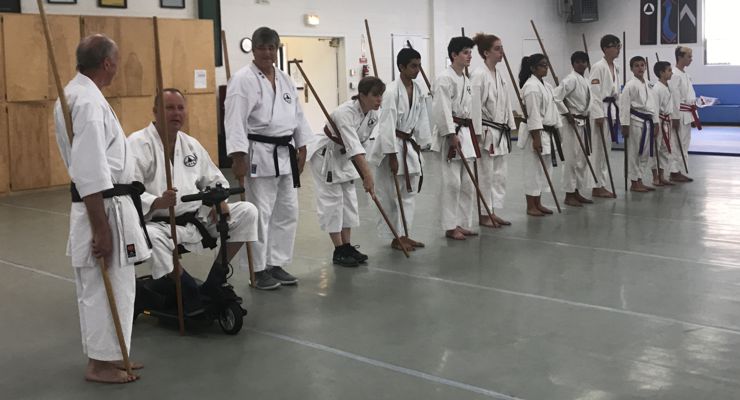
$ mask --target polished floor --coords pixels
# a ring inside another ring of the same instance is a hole
[[[692,155],[690,169],[697,181],[647,194],[626,195],[622,192],[621,152],[612,153],[619,197],[579,209],[564,207],[562,215],[531,219],[524,215],[519,153],[511,156],[509,197],[500,214],[512,220],[513,227],[483,231],[480,237],[461,242],[446,241],[438,228],[439,166],[435,155],[428,153],[427,178],[419,202],[413,236],[428,245],[407,259],[377,238],[373,213],[363,199],[363,222],[354,239],[370,257],[369,265],[349,270],[331,265],[329,238],[318,230],[309,174],[301,192],[301,220],[292,271],[301,279],[298,287],[263,293],[247,289],[246,274],[238,271],[232,280],[250,312],[238,336],[225,336],[217,326],[195,328],[182,338],[173,327],[143,315],[135,323],[132,357],[147,364],[139,383],[111,386],[87,383],[81,378],[85,361],[81,351],[72,271],[64,252],[67,229],[68,195],[63,189],[0,197],[0,399],[236,399],[524,399],[531,400],[692,399],[740,399],[740,174],[740,158]],[[197,275],[203,275],[211,257],[187,255],[184,264]]]

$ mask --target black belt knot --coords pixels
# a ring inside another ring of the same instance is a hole
[[[292,143],[293,135],[279,136],[281,137],[268,136],[256,134],[248,134],[248,139],[256,142],[272,144],[275,145],[273,153],[273,157],[275,172],[275,178],[280,176],[278,157],[278,147],[280,146],[287,147],[289,152],[293,183],[294,188],[300,188],[300,177],[297,158],[297,152],[295,147]]]

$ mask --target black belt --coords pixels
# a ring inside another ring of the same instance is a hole
[[[616,96],[604,97],[603,102],[608,103],[607,109],[607,113],[608,125],[612,138],[612,142],[618,143],[618,133],[620,129],[619,117],[620,113],[619,106],[617,102]],[[616,110],[615,112],[616,116],[613,116],[612,111],[612,107]]]
[[[185,226],[189,223],[194,225],[202,237],[201,241],[202,247],[211,249],[215,248],[217,244],[217,240],[211,236],[204,224],[196,217],[197,212],[189,212],[175,216],[175,224],[179,226]],[[158,216],[151,219],[152,222],[162,222],[169,223],[171,218],[163,216]]]
[[[248,134],[248,139],[251,140],[262,143],[266,143],[275,145],[273,156],[275,172],[275,176],[279,177],[280,175],[278,159],[278,146],[283,146],[288,148],[292,173],[293,184],[294,188],[300,188],[300,176],[298,168],[297,155],[296,149],[292,143],[292,135],[276,137],[256,134]]]
[[[109,198],[121,196],[130,196],[137,211],[139,218],[140,225],[144,231],[148,248],[152,249],[152,244],[147,231],[142,207],[141,196],[145,191],[144,185],[141,182],[135,181],[130,184],[114,184],[112,189],[102,191],[102,198]],[[71,182],[70,186],[71,198],[73,203],[78,203],[83,202],[82,198],[76,188],[75,182]]]
[[[411,193],[413,189],[412,189],[411,185],[410,176],[408,169],[408,164],[407,160],[408,152],[407,142],[411,145],[413,149],[417,154],[418,159],[420,164],[420,177],[417,190],[417,193],[420,192],[422,186],[423,180],[423,170],[420,151],[421,149],[417,142],[413,138],[412,134],[406,133],[397,129],[395,132],[396,137],[403,140],[403,154],[404,172],[407,192]]]
[[[555,168],[557,166],[557,162],[555,156],[555,151],[557,148],[557,153],[561,161],[565,161],[564,157],[561,143],[561,139],[559,131],[555,126],[544,125],[543,130],[549,134],[550,138],[550,145],[552,164]]]
[[[580,120],[585,121],[584,128],[584,143],[585,151],[587,156],[592,153],[592,137],[589,116],[583,115],[579,115],[573,114],[572,116],[576,119]],[[575,134],[578,135],[577,127],[576,123],[576,130]]]
[[[502,132],[502,134],[499,138],[496,147],[500,146],[502,138],[506,136],[507,142],[507,148],[510,153],[511,151],[511,128],[506,124],[490,121],[482,118],[482,125],[493,128],[498,130]],[[493,145],[490,152],[493,155]]]

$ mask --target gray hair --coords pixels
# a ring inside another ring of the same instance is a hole
[[[117,50],[117,45],[113,40],[102,34],[93,34],[82,39],[78,45],[76,51],[77,69],[81,72],[97,69],[101,66],[105,58],[112,57]]]
[[[252,38],[252,43],[254,47],[265,45],[275,45],[276,49],[280,47],[280,38],[277,32],[271,28],[265,27],[261,27],[254,31]]]

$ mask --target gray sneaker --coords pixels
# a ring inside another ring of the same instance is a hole
[[[289,273],[279,266],[273,266],[267,270],[274,279],[280,282],[281,285],[294,285],[298,283],[298,279]]]
[[[272,277],[270,273],[266,270],[262,270],[264,271],[255,272],[255,279],[256,281],[255,288],[263,290],[273,290],[278,288],[282,285],[279,281]]]

